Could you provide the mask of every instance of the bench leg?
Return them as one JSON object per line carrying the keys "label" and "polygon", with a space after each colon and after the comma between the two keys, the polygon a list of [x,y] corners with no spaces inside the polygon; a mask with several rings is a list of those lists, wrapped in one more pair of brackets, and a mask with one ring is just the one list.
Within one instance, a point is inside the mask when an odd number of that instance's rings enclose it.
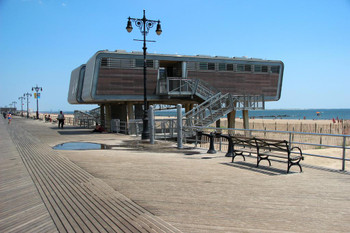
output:
{"label": "bench leg", "polygon": [[257,155],[257,167],[258,167],[260,162],[263,160],[267,160],[269,162],[269,166],[271,166],[271,163],[269,157],[268,159],[269,156],[264,157]]}
{"label": "bench leg", "polygon": [[244,161],[245,161],[245,155],[244,157],[243,152],[239,153],[235,153],[235,151],[232,156],[232,164],[234,161],[235,157],[239,155],[242,156]]}
{"label": "bench leg", "polygon": [[287,174],[288,172],[289,174],[289,171],[292,166],[297,165],[299,167],[300,171],[301,172],[302,172],[302,168],[300,164],[300,160],[296,162],[289,161],[288,164]]}

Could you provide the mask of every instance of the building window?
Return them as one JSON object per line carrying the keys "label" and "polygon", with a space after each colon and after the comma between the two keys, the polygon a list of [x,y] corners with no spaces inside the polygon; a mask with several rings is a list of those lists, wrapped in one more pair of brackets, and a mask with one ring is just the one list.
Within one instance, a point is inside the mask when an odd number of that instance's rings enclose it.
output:
{"label": "building window", "polygon": [[252,71],[251,66],[252,65],[244,65],[244,71],[249,72],[251,72]]}
{"label": "building window", "polygon": [[262,66],[260,65],[254,65],[254,72],[262,72]]}
{"label": "building window", "polygon": [[200,62],[199,65],[199,69],[202,70],[215,70],[215,63]]}
{"label": "building window", "polygon": [[227,70],[230,71],[234,71],[234,64],[227,64]]}
{"label": "building window", "polygon": [[108,66],[108,59],[106,58],[102,58],[101,61],[101,66],[105,66],[104,67]]}
{"label": "building window", "polygon": [[219,63],[219,71],[226,71],[227,70],[226,65],[225,63]]}
{"label": "building window", "polygon": [[208,63],[208,70],[215,70],[215,63]]}
{"label": "building window", "polygon": [[202,70],[208,70],[208,63],[204,62],[200,62],[199,65],[199,69]]}
{"label": "building window", "polygon": [[280,71],[279,66],[271,66],[271,72],[274,73],[279,73],[279,69]]}
{"label": "building window", "polygon": [[262,66],[262,72],[268,72],[268,66]]}
{"label": "building window", "polygon": [[[144,60],[142,59],[135,59],[135,66],[138,67],[144,67]],[[154,61],[152,60],[146,60],[146,66],[149,68],[153,68],[154,66]]]}
{"label": "building window", "polygon": [[242,64],[238,64],[237,67],[237,71],[239,72],[243,72],[244,70],[244,65]]}

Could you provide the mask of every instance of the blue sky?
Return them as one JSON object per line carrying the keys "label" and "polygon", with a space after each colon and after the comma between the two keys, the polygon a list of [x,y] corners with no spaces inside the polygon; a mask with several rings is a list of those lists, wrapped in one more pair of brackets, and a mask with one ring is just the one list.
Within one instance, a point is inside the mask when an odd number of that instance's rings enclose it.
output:
{"label": "blue sky", "polygon": [[[142,43],[133,41],[133,39],[141,39],[141,34],[138,29],[129,34],[125,29],[128,16],[141,18],[144,8],[148,19],[161,20],[163,32],[161,36],[157,36],[152,30],[147,38],[158,42],[148,44],[148,51],[167,54],[227,56],[244,56],[274,60],[283,60],[285,67],[282,94],[280,101],[266,103],[266,109],[325,108],[349,108],[350,90],[350,0],[344,0],[230,0],[211,1],[207,0],[150,1],[86,0],[0,0],[0,107],[8,106],[13,101],[21,102],[17,99],[37,84],[43,88],[39,104],[40,110],[53,111],[61,110],[68,111],[76,109],[90,109],[96,107],[87,105],[71,105],[66,101],[71,71],[88,60],[98,50],[112,50],[142,51]],[[31,98],[30,108],[36,109],[35,99]]]}

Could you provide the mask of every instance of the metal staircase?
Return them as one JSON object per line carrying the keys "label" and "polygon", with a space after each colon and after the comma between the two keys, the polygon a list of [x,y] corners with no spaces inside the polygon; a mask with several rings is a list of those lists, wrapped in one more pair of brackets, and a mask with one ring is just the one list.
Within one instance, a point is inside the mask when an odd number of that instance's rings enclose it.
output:
{"label": "metal staircase", "polygon": [[200,126],[205,127],[213,123],[233,110],[264,109],[264,96],[234,96],[229,93],[223,94],[215,88],[200,79],[195,79],[175,77],[166,77],[159,71],[157,93],[159,95],[165,95],[169,98],[193,97],[195,96],[200,98],[203,102],[184,115],[185,124],[184,125],[184,129],[187,127]]}

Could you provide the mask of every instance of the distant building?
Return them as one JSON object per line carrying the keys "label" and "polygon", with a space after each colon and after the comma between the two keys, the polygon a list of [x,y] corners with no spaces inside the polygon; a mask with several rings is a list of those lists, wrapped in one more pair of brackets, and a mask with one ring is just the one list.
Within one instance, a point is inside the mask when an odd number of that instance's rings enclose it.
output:
{"label": "distant building", "polygon": [[[247,111],[251,109],[263,109],[265,101],[276,101],[280,99],[281,94],[284,65],[282,61],[265,60],[252,58],[238,57],[214,57],[201,55],[193,56],[157,54],[147,54],[147,96],[149,104],[160,104],[171,105],[182,104],[188,112],[195,106],[206,101],[214,101],[214,97],[223,101],[232,101],[231,108],[227,107],[223,113],[229,115],[229,123],[233,121],[235,110],[243,110],[247,117]],[[119,50],[114,52],[106,51],[99,51],[86,63],[72,71],[68,96],[68,102],[72,104],[98,104],[101,108],[102,118],[106,120],[106,128],[112,118],[123,120],[142,118],[142,108],[144,95],[143,84],[143,52],[127,52]],[[217,116],[215,120],[219,119],[223,116]]]}
{"label": "distant building", "polygon": [[0,110],[1,113],[5,112],[8,113],[9,112],[14,113],[18,110],[16,108],[10,107],[1,107]]}

